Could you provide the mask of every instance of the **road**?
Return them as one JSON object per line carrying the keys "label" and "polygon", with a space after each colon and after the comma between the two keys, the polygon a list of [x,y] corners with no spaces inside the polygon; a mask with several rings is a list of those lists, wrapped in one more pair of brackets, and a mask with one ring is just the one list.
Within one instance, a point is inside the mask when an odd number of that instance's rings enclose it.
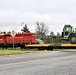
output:
{"label": "road", "polygon": [[36,54],[20,55],[14,56],[0,57],[0,75],[76,75],[76,51],[72,50],[68,51],[66,50],[62,50],[60,51],[55,51],[48,53]]}

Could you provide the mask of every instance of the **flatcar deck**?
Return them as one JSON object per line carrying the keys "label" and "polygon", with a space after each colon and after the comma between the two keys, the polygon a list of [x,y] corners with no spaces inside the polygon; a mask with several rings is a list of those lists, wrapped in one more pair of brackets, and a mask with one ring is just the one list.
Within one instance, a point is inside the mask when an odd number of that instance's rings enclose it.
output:
{"label": "flatcar deck", "polygon": [[61,47],[68,47],[66,46],[71,47],[76,47],[76,44],[61,44]]}
{"label": "flatcar deck", "polygon": [[48,49],[46,50],[53,48],[49,45],[51,44],[28,44],[24,46],[26,47],[24,48],[36,48],[40,50],[41,50]]}
{"label": "flatcar deck", "polygon": [[67,49],[72,49],[70,48],[75,49],[76,48],[76,44],[29,44],[24,46],[27,48],[32,48],[45,49],[50,49],[48,50],[57,49],[64,49],[62,48]]}
{"label": "flatcar deck", "polygon": [[29,44],[24,46],[28,47],[47,47],[51,45],[49,44]]}

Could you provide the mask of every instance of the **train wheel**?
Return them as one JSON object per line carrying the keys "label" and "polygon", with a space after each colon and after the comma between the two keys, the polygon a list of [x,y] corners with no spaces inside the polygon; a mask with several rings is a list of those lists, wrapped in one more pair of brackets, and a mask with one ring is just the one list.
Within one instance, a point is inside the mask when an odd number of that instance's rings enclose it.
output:
{"label": "train wheel", "polygon": [[76,44],[76,34],[72,34],[69,38],[70,43],[72,44]]}
{"label": "train wheel", "polygon": [[21,49],[24,49],[25,47],[24,43],[23,45],[22,43],[20,46]]}

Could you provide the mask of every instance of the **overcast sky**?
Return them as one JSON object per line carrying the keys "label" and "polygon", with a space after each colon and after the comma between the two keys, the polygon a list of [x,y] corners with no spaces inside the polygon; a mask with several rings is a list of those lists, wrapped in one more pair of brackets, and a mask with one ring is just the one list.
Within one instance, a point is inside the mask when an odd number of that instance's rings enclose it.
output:
{"label": "overcast sky", "polygon": [[47,25],[48,25],[49,29],[48,27],[49,32],[53,31],[53,32],[57,33],[55,32],[60,32],[61,34],[62,29],[65,24],[70,24],[74,26],[75,28],[76,26],[76,0],[0,0],[0,31],[10,31],[15,30],[16,32],[20,32],[21,30],[21,23],[23,22],[28,25],[29,28],[31,32],[34,32],[36,27],[36,21],[43,22]]}

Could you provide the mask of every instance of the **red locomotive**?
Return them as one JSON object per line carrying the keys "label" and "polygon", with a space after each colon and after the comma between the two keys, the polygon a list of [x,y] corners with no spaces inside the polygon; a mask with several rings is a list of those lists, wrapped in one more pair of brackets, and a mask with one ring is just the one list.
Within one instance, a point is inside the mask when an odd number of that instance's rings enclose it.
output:
{"label": "red locomotive", "polygon": [[[15,47],[19,47],[24,48],[25,46],[25,44],[32,44],[36,43],[36,37],[35,33],[19,33],[15,35],[14,40],[14,45]],[[11,47],[12,47],[13,43],[13,36],[12,38],[11,34],[0,34],[0,47],[4,48]]]}

